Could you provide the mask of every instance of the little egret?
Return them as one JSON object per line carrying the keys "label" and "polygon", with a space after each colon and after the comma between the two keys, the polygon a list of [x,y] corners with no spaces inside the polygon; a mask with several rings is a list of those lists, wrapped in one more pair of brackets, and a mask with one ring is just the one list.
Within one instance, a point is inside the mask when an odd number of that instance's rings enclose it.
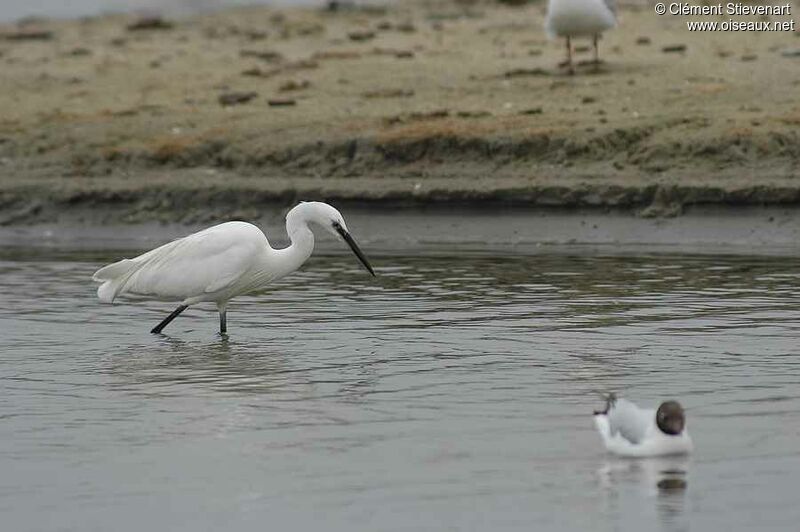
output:
{"label": "little egret", "polygon": [[684,410],[677,401],[667,401],[662,403],[657,410],[642,409],[633,403],[622,398],[618,399],[611,393],[607,398],[605,410],[594,412],[595,424],[607,450],[620,456],[635,457],[645,457],[682,454],[689,454],[692,450],[692,442],[687,430]]}
{"label": "little egret", "polygon": [[569,73],[573,74],[571,37],[593,37],[594,53],[594,65],[599,66],[598,38],[602,32],[613,27],[616,23],[614,0],[548,0],[548,5],[545,26],[547,33],[552,37],[566,37],[567,57],[563,65],[567,67]]}
{"label": "little egret", "polygon": [[231,298],[256,290],[297,270],[310,256],[314,247],[314,235],[308,225],[316,225],[343,239],[370,274],[375,275],[373,269],[349,232],[342,216],[335,208],[323,202],[302,202],[290,210],[286,217],[286,229],[292,244],[283,249],[273,249],[262,231],[252,224],[238,221],[223,223],[168,243],[132,259],[125,259],[106,266],[94,273],[93,280],[102,283],[96,291],[100,300],[109,304],[121,294],[143,295],[165,300],[181,301],[180,305],[150,332],[159,333],[174,319],[191,305],[202,302],[215,302],[219,312],[221,334],[226,332],[226,306]]}

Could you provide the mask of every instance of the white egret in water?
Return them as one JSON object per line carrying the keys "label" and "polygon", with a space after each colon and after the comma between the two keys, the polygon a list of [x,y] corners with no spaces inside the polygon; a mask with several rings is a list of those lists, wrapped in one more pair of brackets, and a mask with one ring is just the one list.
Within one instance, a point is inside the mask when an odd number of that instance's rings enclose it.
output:
{"label": "white egret in water", "polygon": [[247,222],[228,222],[217,225],[166,244],[132,259],[125,259],[106,266],[94,273],[93,279],[101,284],[97,291],[100,301],[110,303],[121,294],[134,294],[182,302],[177,308],[150,332],[158,333],[189,306],[201,302],[215,302],[219,312],[221,334],[226,332],[226,307],[231,298],[256,290],[297,270],[310,256],[314,247],[314,235],[309,226],[316,225],[343,239],[370,273],[375,276],[373,269],[349,232],[342,216],[335,208],[323,202],[302,202],[289,211],[286,217],[286,229],[292,244],[283,249],[272,249],[264,233],[257,227]]}
{"label": "white egret in water", "polygon": [[692,452],[692,441],[688,433],[684,411],[677,401],[668,401],[661,403],[657,410],[642,409],[633,403],[622,398],[618,399],[614,394],[609,394],[605,409],[594,413],[595,424],[607,450],[614,454],[630,457],[646,457],[685,454]]}
{"label": "white egret in water", "polygon": [[572,54],[571,37],[592,37],[594,48],[594,66],[599,66],[598,38],[602,32],[615,26],[616,20],[614,0],[548,0],[548,5],[545,26],[547,33],[552,37],[566,37],[567,57],[562,66],[566,66],[570,74],[574,73],[572,62]]}

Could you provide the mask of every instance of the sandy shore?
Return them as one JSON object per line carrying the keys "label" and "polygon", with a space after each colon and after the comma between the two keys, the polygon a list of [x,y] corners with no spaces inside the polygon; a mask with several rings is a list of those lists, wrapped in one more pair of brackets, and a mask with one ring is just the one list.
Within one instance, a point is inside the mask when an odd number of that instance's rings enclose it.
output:
{"label": "sandy shore", "polygon": [[[337,10],[248,8],[144,25],[134,17],[113,16],[74,21],[33,21],[0,29],[0,223],[8,225],[59,220],[202,223],[227,217],[258,218],[265,204],[289,204],[298,199],[323,199],[356,205],[383,206],[439,204],[622,208],[646,217],[676,215],[692,205],[800,205],[800,39],[796,33],[690,33],[684,17],[656,16],[649,6],[620,5],[620,26],[601,41],[604,63],[597,72],[585,64],[571,77],[556,66],[563,56],[563,42],[548,41],[542,29],[544,3],[508,7],[494,2],[404,2],[388,7]],[[578,42],[578,60],[591,58],[587,43]]]}

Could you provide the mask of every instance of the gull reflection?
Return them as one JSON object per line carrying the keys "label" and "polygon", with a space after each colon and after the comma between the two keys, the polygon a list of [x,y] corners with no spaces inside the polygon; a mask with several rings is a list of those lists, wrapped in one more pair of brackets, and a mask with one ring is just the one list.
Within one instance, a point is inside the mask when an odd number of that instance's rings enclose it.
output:
{"label": "gull reflection", "polygon": [[686,521],[686,496],[688,488],[688,469],[690,460],[689,456],[667,456],[647,459],[608,459],[598,470],[600,485],[607,493],[611,502],[616,506],[616,501],[628,497],[648,499],[654,501],[654,510],[659,522],[663,525],[668,525],[670,529],[683,529],[683,525],[689,526]]}

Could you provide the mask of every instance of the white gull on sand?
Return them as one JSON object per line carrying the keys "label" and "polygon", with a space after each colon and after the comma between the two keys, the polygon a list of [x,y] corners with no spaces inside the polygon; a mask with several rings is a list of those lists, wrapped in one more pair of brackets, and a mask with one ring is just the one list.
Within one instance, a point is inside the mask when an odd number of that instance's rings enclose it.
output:
{"label": "white gull on sand", "polygon": [[615,26],[616,20],[614,0],[548,0],[548,7],[545,22],[545,29],[550,37],[566,37],[567,58],[564,64],[570,73],[573,73],[571,38],[578,37],[592,37],[594,47],[594,64],[599,65],[598,42],[599,36],[602,32]]}

